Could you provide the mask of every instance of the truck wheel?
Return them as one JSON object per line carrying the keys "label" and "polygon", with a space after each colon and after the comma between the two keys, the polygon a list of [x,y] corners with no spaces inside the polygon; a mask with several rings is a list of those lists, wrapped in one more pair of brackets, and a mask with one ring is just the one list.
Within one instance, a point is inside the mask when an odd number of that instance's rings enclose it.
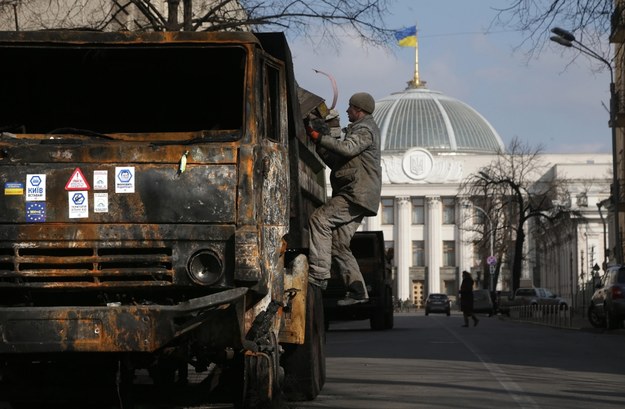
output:
{"label": "truck wheel", "polygon": [[321,288],[308,284],[306,307],[305,341],[303,345],[291,344],[284,344],[284,352],[281,358],[281,363],[284,369],[284,396],[291,401],[302,401],[314,399],[320,392],[325,382],[326,367],[325,362],[325,324],[323,310],[323,304]]}
{"label": "truck wheel", "polygon": [[386,329],[385,323],[386,315],[384,310],[378,310],[380,311],[375,311],[373,312],[371,317],[370,318],[370,328],[375,331],[378,331]]}
{"label": "truck wheel", "polygon": [[394,311],[392,297],[392,289],[388,288],[386,293],[385,310],[385,314],[384,325],[385,329],[392,329],[394,326]]}
{"label": "truck wheel", "polygon": [[394,325],[394,313],[392,307],[391,310],[385,312],[384,327],[384,328],[388,330],[393,329]]}

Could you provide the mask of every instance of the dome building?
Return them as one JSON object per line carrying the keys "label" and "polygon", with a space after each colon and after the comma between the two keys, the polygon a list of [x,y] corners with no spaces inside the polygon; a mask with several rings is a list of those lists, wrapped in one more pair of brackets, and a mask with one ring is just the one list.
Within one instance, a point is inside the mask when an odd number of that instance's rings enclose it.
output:
{"label": "dome building", "polygon": [[463,102],[422,86],[408,88],[402,92],[396,92],[376,102],[374,116],[380,128],[382,137],[381,144],[383,150],[387,152],[396,151],[404,151],[413,147],[420,147],[437,154],[460,154],[465,153],[476,154],[495,153],[504,150],[504,144],[496,131],[486,119],[471,107]]}
{"label": "dome building", "polygon": [[[458,196],[462,180],[492,163],[497,154],[505,153],[505,146],[496,130],[478,111],[462,101],[427,88],[419,80],[417,71],[408,88],[377,100],[373,115],[381,131],[382,163],[382,198],[377,216],[364,219],[362,230],[383,230],[387,252],[392,255],[395,299],[408,300],[420,307],[429,293],[446,293],[453,298],[458,294],[462,270],[470,271],[480,287],[508,291],[510,287],[510,276],[504,263],[498,283],[484,283],[484,250],[476,245],[479,238],[462,224],[483,220],[468,200]],[[542,158],[549,166],[549,174],[562,176],[565,170],[575,172],[576,178],[571,188],[571,198],[583,194],[586,201],[573,203],[590,220],[573,240],[550,250],[554,253],[565,251],[576,256],[575,272],[569,273],[569,266],[538,266],[544,257],[533,250],[531,236],[527,241],[529,261],[524,267],[522,285],[545,286],[570,300],[577,295],[577,285],[571,277],[578,277],[580,271],[589,271],[589,263],[603,260],[605,244],[601,236],[602,226],[595,204],[609,197],[611,158],[610,154],[549,154]],[[553,270],[560,267],[566,272],[553,279]],[[579,258],[581,248],[586,250],[586,257]],[[588,190],[588,179],[595,184]]]}

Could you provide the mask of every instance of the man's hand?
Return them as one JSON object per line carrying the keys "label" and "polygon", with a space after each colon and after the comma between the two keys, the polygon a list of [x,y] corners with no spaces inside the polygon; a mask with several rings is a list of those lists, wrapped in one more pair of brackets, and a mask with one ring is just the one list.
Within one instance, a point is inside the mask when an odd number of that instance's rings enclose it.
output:
{"label": "man's hand", "polygon": [[309,136],[313,141],[313,142],[317,143],[322,135],[330,135],[330,129],[327,123],[323,119],[319,118],[314,118],[316,119],[312,119],[306,129]]}
{"label": "man's hand", "polygon": [[321,136],[320,133],[315,130],[310,126],[307,126],[306,129],[307,133],[310,138],[314,143],[318,143],[320,136]]}

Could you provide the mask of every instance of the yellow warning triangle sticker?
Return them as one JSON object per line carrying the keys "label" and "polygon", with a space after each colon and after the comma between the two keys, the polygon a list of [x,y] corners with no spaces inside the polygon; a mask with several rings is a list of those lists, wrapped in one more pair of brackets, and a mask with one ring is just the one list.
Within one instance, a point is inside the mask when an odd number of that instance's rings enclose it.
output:
{"label": "yellow warning triangle sticker", "polygon": [[80,168],[76,168],[72,174],[65,187],[65,189],[70,191],[75,190],[90,190],[91,188],[87,180],[82,172]]}

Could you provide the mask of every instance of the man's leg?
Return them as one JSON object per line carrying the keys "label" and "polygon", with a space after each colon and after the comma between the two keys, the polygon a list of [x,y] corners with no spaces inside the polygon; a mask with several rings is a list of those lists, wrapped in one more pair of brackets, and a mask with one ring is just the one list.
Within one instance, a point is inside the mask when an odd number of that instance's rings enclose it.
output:
{"label": "man's leg", "polygon": [[368,299],[368,294],[364,280],[358,264],[351,251],[350,245],[351,241],[363,218],[362,215],[352,221],[346,224],[337,227],[333,233],[332,250],[332,256],[348,290],[350,298],[361,301]]}
{"label": "man's leg", "polygon": [[361,215],[357,214],[352,214],[355,210],[349,202],[341,196],[337,196],[330,199],[323,205],[315,210],[311,216],[309,222],[310,235],[309,242],[309,272],[312,284],[318,284],[330,278],[330,271],[332,259],[332,250],[333,232],[336,228],[352,221]]}

